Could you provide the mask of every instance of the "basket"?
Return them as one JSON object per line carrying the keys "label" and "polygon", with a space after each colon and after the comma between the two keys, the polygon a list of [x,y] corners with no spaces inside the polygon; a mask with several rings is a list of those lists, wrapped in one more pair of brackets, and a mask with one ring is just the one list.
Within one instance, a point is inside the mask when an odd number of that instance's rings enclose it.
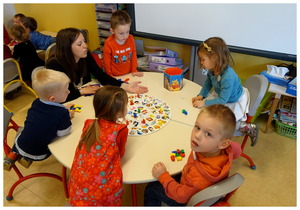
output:
{"label": "basket", "polygon": [[284,136],[291,138],[296,139],[297,133],[297,128],[287,124],[285,124],[277,120],[276,121],[276,132],[281,135]]}

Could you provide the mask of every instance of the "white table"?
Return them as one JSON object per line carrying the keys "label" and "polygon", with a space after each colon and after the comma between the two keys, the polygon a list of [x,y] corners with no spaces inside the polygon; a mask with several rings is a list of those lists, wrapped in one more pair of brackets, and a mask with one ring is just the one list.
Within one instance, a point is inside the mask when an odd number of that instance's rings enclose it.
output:
{"label": "white table", "polygon": [[[171,92],[167,90],[163,87],[163,73],[156,73],[144,72],[144,77],[132,77],[131,74],[118,77],[124,80],[129,78],[129,82],[136,81],[142,81],[142,85],[147,86],[149,91],[146,95],[151,95],[163,100],[171,107],[171,120],[160,130],[152,134],[139,136],[128,136],[125,153],[122,159],[123,182],[126,184],[132,184],[134,191],[135,189],[135,184],[151,182],[155,180],[151,173],[152,167],[156,162],[160,161],[164,162],[171,175],[176,174],[181,172],[187,160],[190,150],[190,140],[191,132],[199,110],[193,107],[191,99],[199,93],[201,86],[186,79],[183,80],[183,87],[181,91]],[[83,106],[80,113],[76,113],[75,117],[72,121],[72,130],[70,134],[60,138],[48,145],[51,152],[64,167],[71,168],[77,144],[81,135],[84,121],[95,117],[92,103],[93,97],[89,96],[85,97],[84,96],[68,103],[74,103]],[[172,162],[170,158],[170,152],[177,149],[184,149],[186,153],[186,157],[181,161]],[[181,113],[183,108],[188,112],[188,116]],[[133,203],[136,205],[135,190],[133,196]]]}
{"label": "white table", "polygon": [[296,97],[296,96],[286,93],[286,87],[277,85],[272,83],[270,83],[269,87],[268,92],[275,93],[275,96],[274,101],[272,105],[268,120],[265,129],[265,133],[267,132],[270,126],[273,119],[273,116],[277,108],[279,102],[282,95],[284,95],[292,97]]}

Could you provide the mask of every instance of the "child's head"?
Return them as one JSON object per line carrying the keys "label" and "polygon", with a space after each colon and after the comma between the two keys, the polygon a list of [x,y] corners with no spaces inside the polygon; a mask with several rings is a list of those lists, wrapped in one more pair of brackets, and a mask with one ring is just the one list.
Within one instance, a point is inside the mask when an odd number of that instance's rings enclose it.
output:
{"label": "child's head", "polygon": [[213,71],[215,75],[219,75],[223,70],[227,68],[231,60],[233,64],[233,60],[230,53],[230,52],[224,40],[218,37],[212,37],[206,40],[198,47],[197,54],[200,60],[200,67],[203,68]]}
{"label": "child's head", "polygon": [[31,31],[35,31],[37,28],[38,27],[37,22],[33,17],[25,17],[21,19],[21,24],[25,29],[29,29]]}
{"label": "child's head", "polygon": [[236,119],[234,113],[227,107],[223,105],[219,104],[214,105],[206,106],[201,109],[197,117],[194,128],[193,128],[191,136],[191,148],[193,151],[198,152],[205,156],[214,156],[219,155],[221,150],[226,148],[230,145],[231,139],[235,131],[236,123]]}
{"label": "child's head", "polygon": [[110,21],[111,26],[110,30],[112,34],[115,34],[115,38],[116,40],[119,44],[123,44],[125,42],[129,35],[130,27],[131,23],[131,19],[127,12],[123,10],[116,10],[112,15]]}
{"label": "child's head", "polygon": [[13,25],[20,25],[21,23],[21,19],[25,17],[25,15],[21,13],[17,13],[19,14],[15,14],[13,18]]}
{"label": "child's head", "polygon": [[109,121],[113,121],[116,122],[118,118],[123,118],[126,116],[127,112],[127,108],[128,98],[127,94],[125,90],[119,87],[115,86],[105,86],[103,87],[102,87],[95,93],[93,103],[95,112],[95,116],[99,119],[101,118]]}
{"label": "child's head", "polygon": [[128,97],[126,91],[120,87],[114,86],[104,86],[97,90],[97,92],[95,93],[93,102],[95,113],[96,118],[93,123],[82,136],[80,142],[78,146],[80,148],[84,144],[88,153],[92,145],[97,141],[101,144],[102,143],[99,138],[99,130],[98,119],[104,119],[110,121],[116,122],[118,118],[123,118],[126,116],[127,112]]}
{"label": "child's head", "polygon": [[29,40],[30,35],[29,34],[21,25],[14,25],[10,30],[10,34],[13,39],[19,42],[23,42]]}
{"label": "child's head", "polygon": [[69,93],[69,89],[68,89],[70,81],[69,77],[65,74],[65,73],[53,70],[43,68],[41,69],[37,69],[32,72],[32,86],[35,91],[41,100],[59,103],[61,103],[65,101]]}

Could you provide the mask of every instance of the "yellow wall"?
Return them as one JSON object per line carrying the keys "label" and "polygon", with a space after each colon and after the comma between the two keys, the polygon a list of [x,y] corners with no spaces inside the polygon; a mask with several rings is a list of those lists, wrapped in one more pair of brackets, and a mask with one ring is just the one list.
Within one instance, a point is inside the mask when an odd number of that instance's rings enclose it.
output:
{"label": "yellow wall", "polygon": [[[24,13],[25,15],[34,17],[38,22],[38,31],[45,30],[57,32],[63,28],[70,27],[83,28],[88,29],[90,38],[89,46],[91,50],[93,50],[99,47],[99,43],[94,4],[14,4],[17,13]],[[283,61],[248,55],[236,53],[232,53],[235,63],[233,67],[241,79],[245,79],[254,74],[258,74],[264,70],[266,70],[266,65],[272,64],[273,65],[277,65],[283,63],[291,64],[291,62]],[[166,47],[177,52],[184,62],[189,63],[191,46],[143,38],[138,37],[136,38],[144,40],[144,45]]]}
{"label": "yellow wall", "polygon": [[99,47],[99,42],[97,28],[96,19],[95,8],[94,4],[14,4],[17,13],[22,13],[28,16],[34,17],[38,23],[38,27],[37,31],[42,31],[44,30],[56,32],[64,28],[73,27],[81,29],[83,28],[89,30],[89,46],[91,50],[93,50]]}

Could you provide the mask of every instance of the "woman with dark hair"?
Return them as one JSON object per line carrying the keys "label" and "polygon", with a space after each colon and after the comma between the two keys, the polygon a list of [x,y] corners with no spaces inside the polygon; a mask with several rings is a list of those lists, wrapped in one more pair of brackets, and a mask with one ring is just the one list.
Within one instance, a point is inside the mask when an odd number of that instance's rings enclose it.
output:
{"label": "woman with dark hair", "polygon": [[98,86],[87,86],[83,88],[80,88],[82,85],[91,81],[91,74],[103,85],[108,85],[119,86],[125,90],[130,93],[144,93],[148,91],[148,88],[140,85],[141,81],[137,81],[127,84],[121,81],[119,81],[103,72],[103,70],[99,67],[89,51],[84,36],[80,30],[75,28],[67,28],[59,31],[56,37],[56,48],[55,52],[48,60],[46,64],[46,68],[55,70],[63,72],[69,77],[71,81],[69,87],[70,93],[66,101],[74,100],[82,95],[90,94],[94,94],[99,88]]}

